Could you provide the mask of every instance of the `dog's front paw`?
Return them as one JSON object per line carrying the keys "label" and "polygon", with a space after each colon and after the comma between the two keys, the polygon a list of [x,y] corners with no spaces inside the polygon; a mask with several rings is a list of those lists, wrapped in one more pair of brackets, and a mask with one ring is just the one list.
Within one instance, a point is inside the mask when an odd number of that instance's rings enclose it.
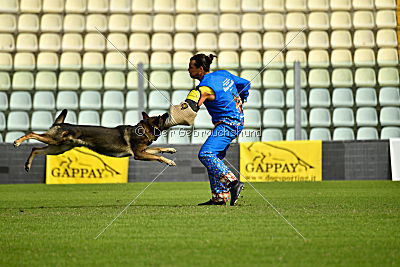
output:
{"label": "dog's front paw", "polygon": [[176,153],[176,149],[172,148],[167,148],[164,152],[169,153],[173,154],[171,153]]}
{"label": "dog's front paw", "polygon": [[15,148],[19,146],[21,145],[19,144],[21,143],[17,142],[17,139],[16,142],[15,140],[13,144]]}
{"label": "dog's front paw", "polygon": [[172,160],[167,160],[166,163],[170,166],[176,166],[176,163]]}

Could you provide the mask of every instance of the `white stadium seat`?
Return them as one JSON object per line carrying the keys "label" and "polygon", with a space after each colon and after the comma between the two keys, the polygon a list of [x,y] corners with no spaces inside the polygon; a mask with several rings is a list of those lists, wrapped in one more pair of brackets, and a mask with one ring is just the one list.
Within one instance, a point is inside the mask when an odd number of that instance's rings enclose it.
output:
{"label": "white stadium seat", "polygon": [[280,32],[265,32],[263,38],[263,47],[265,50],[269,50],[273,49],[280,50],[284,48],[284,38],[282,33]]}
{"label": "white stadium seat", "polygon": [[284,67],[285,64],[283,52],[282,54],[280,50],[267,50],[269,51],[265,51],[263,57],[263,64],[264,66],[268,64],[268,67],[271,68],[275,68],[279,69]]}
{"label": "white stadium seat", "polygon": [[262,61],[261,54],[257,51],[243,51],[240,56],[240,64],[243,69],[245,69],[250,68],[250,69],[254,68],[258,68],[262,67],[263,62]]}
{"label": "white stadium seat", "polygon": [[375,22],[373,13],[371,11],[367,11],[363,10],[364,11],[355,11],[353,14],[353,25],[355,29],[373,29],[375,26]]}
{"label": "white stadium seat", "polygon": [[302,11],[307,9],[306,4],[307,1],[305,0],[286,0],[285,6],[287,11]]}
{"label": "white stadium seat", "polygon": [[352,25],[352,22],[351,17],[349,12],[341,11],[335,11],[331,13],[331,17],[330,24],[332,29],[335,30],[347,30],[351,29]]}
{"label": "white stadium seat", "polygon": [[353,64],[352,55],[350,50],[346,49],[335,49],[331,51],[331,63],[333,67],[351,67]]}
{"label": "white stadium seat", "polygon": [[111,32],[128,32],[130,27],[129,18],[127,15],[117,14],[112,14],[109,18],[109,25],[108,27]]}
{"label": "white stadium seat", "polygon": [[239,0],[220,0],[219,3],[219,7],[221,12],[240,12],[241,8],[241,1]]}
{"label": "white stadium seat", "polygon": [[17,0],[2,0],[0,3],[0,12],[2,12],[15,13],[19,11],[19,1]]}
{"label": "white stadium seat", "polygon": [[81,52],[83,48],[83,41],[82,36],[81,34],[73,33],[67,33],[63,35],[62,42],[62,50],[64,51]]}
{"label": "white stadium seat", "polygon": [[355,73],[355,83],[357,87],[364,87],[362,86],[371,87],[375,87],[376,83],[376,77],[374,69],[370,68],[358,68]]}
{"label": "white stadium seat", "polygon": [[220,50],[238,50],[239,48],[240,43],[239,40],[239,35],[236,33],[228,32],[224,32],[226,33],[220,33],[219,35],[218,46]]}
{"label": "white stadium seat", "polygon": [[263,4],[262,0],[243,0],[242,3],[241,7],[243,12],[258,12],[262,11],[263,5]]}
{"label": "white stadium seat", "polygon": [[200,32],[217,32],[218,30],[218,16],[213,14],[199,14],[197,20],[197,30]]}
{"label": "white stadium seat", "polygon": [[329,88],[330,84],[330,78],[328,70],[324,69],[311,69],[309,73],[309,86],[312,88]]}
{"label": "white stadium seat", "polygon": [[110,0],[110,11],[113,13],[130,13],[131,10],[130,5],[130,0]]}
{"label": "white stadium seat", "polygon": [[328,52],[325,50],[310,50],[308,54],[308,64],[310,68],[325,68],[329,67],[330,63],[329,56]]}
{"label": "white stadium seat", "polygon": [[6,34],[0,33],[0,51],[11,52],[13,52],[15,49],[15,42],[14,38],[12,34]]}
{"label": "white stadium seat", "polygon": [[208,33],[202,32],[203,33],[198,33],[196,37],[196,49],[199,50],[208,50],[213,51],[217,50],[217,38],[216,34],[212,33]]}
{"label": "white stadium seat", "polygon": [[69,13],[84,13],[87,9],[86,0],[66,0],[65,5],[65,11]]}
{"label": "white stadium seat", "polygon": [[85,27],[85,18],[83,15],[75,14],[68,14],[64,17],[64,21],[63,26],[65,32],[76,32],[80,33],[84,31]]}
{"label": "white stadium seat", "polygon": [[55,33],[42,33],[40,36],[39,43],[39,47],[40,51],[44,51],[59,52],[61,49],[61,40],[59,35]]}
{"label": "white stadium seat", "polygon": [[300,67],[304,68],[305,67],[307,66],[307,60],[305,51],[299,50],[291,50],[287,52],[286,57],[286,67],[289,68],[293,68],[294,66],[294,62],[296,61],[300,62]]}
{"label": "white stadium seat", "polygon": [[27,32],[36,33],[39,29],[39,19],[37,15],[29,14],[21,14],[18,19],[18,32]]}
{"label": "white stadium seat", "polygon": [[87,52],[83,55],[82,64],[82,68],[85,70],[100,70],[104,69],[104,61],[103,54],[99,52]]}
{"label": "white stadium seat", "polygon": [[306,49],[307,45],[307,40],[306,36],[304,32],[290,31],[286,33],[285,40],[285,44],[288,50],[293,49]]}
{"label": "white stadium seat", "polygon": [[334,107],[353,107],[354,103],[354,100],[352,90],[349,88],[337,88],[333,90],[332,97],[332,103]]}
{"label": "white stadium seat", "polygon": [[12,53],[8,53],[0,52],[0,70],[3,71],[10,71],[12,69],[13,65],[13,60],[11,54]]}
{"label": "white stadium seat", "polygon": [[89,32],[93,32],[98,33],[98,31],[99,31],[103,33],[107,31],[108,29],[107,21],[107,17],[105,15],[99,14],[90,14],[86,16],[86,31]]}
{"label": "white stadium seat", "polygon": [[143,65],[144,70],[148,69],[150,64],[149,63],[149,57],[147,53],[143,52],[131,52],[128,57],[128,61],[127,65],[129,70],[137,69],[139,63],[142,63]]}
{"label": "white stadium seat", "polygon": [[235,14],[221,14],[219,18],[219,26],[220,30],[224,32],[228,31],[239,32],[241,29],[240,19],[239,15]]}
{"label": "white stadium seat", "polygon": [[267,31],[284,31],[285,29],[285,22],[284,17],[282,14],[278,13],[266,13],[264,17],[264,29]]}
{"label": "white stadium seat", "polygon": [[350,10],[352,7],[352,0],[331,0],[330,3],[331,10]]}
{"label": "white stadium seat", "polygon": [[87,0],[87,9],[89,13],[107,13],[109,10],[109,0]]}
{"label": "white stadium seat", "polygon": [[353,46],[351,36],[349,31],[337,30],[331,32],[331,47],[332,49],[341,48],[349,49]]}
{"label": "white stadium seat", "polygon": [[[132,13],[151,13],[153,10],[153,0],[131,0],[131,7]],[[157,2],[157,3],[162,4],[162,3]]]}
{"label": "white stadium seat", "polygon": [[196,0],[176,0],[175,7],[175,11],[178,13],[195,13],[196,11]]}
{"label": "white stadium seat", "polygon": [[253,13],[246,13],[242,15],[242,18],[241,27],[243,31],[261,31],[263,27],[263,22],[261,14]]}
{"label": "white stadium seat", "polygon": [[395,66],[399,64],[398,53],[397,49],[393,48],[380,48],[378,51],[377,58],[377,62],[379,66]]}
{"label": "white stadium seat", "polygon": [[12,33],[16,31],[17,27],[16,16],[12,14],[0,14],[0,32],[5,32]]}
{"label": "white stadium seat", "polygon": [[221,69],[234,69],[239,68],[239,57],[237,52],[233,51],[223,51],[218,54],[218,67]]}
{"label": "white stadium seat", "polygon": [[378,82],[380,86],[397,86],[400,84],[399,81],[399,72],[398,68],[386,67],[382,68],[380,68],[378,74]]}
{"label": "white stadium seat", "polygon": [[242,49],[249,50],[259,50],[263,47],[262,46],[261,34],[260,34],[256,32],[243,32],[241,36],[241,41],[240,45]]}
{"label": "white stadium seat", "polygon": [[325,31],[310,31],[309,35],[308,36],[308,47],[311,49],[328,49],[330,45],[329,40],[328,33]]}
{"label": "white stadium seat", "polygon": [[356,30],[354,33],[354,39],[353,41],[355,48],[372,48],[375,46],[375,42],[374,33],[370,30]]}
{"label": "white stadium seat", "polygon": [[177,51],[185,51],[185,50],[189,51],[193,51],[195,47],[195,39],[193,34],[189,33],[177,33],[174,35],[174,39],[173,41],[174,45],[174,49]]}
{"label": "white stadium seat", "polygon": [[36,65],[35,58],[34,54],[32,53],[23,52],[19,52],[15,54],[14,61],[14,69],[17,70],[34,70]]}
{"label": "white stadium seat", "polygon": [[[166,13],[170,13],[174,11],[174,0],[154,0],[154,4],[153,9],[156,13],[162,12]],[[132,10],[133,8],[133,4],[135,3],[132,3]],[[142,3],[143,0],[141,0]],[[148,1],[150,0],[146,0]],[[135,2],[134,0],[133,2]]]}
{"label": "white stadium seat", "polygon": [[164,14],[156,14],[153,18],[153,31],[156,32],[173,32],[174,30],[174,18],[172,15]]}
{"label": "white stadium seat", "polygon": [[337,68],[333,70],[332,75],[332,83],[333,87],[352,87],[353,85],[353,77],[352,72],[350,69],[342,68]]}
{"label": "white stadium seat", "polygon": [[38,48],[38,42],[37,37],[35,34],[27,33],[21,33],[17,35],[16,46],[17,51],[24,51],[33,52],[37,52]]}
{"label": "white stadium seat", "polygon": [[152,35],[151,44],[152,50],[165,51],[171,51],[173,46],[172,40],[172,36],[170,34],[164,33],[156,33]]}
{"label": "white stadium seat", "polygon": [[175,18],[175,30],[178,32],[193,32],[196,30],[197,26],[196,22],[196,18],[194,15],[190,14],[178,14]]}
{"label": "white stadium seat", "polygon": [[108,70],[125,70],[126,68],[127,63],[126,62],[126,55],[122,54],[118,52],[109,52],[106,54],[105,61],[105,68]]}
{"label": "white stadium seat", "polygon": [[81,77],[81,88],[84,90],[101,90],[103,87],[103,77],[101,73],[96,71],[84,71]]}
{"label": "white stadium seat", "polygon": [[288,12],[286,16],[286,22],[285,22],[287,30],[290,31],[297,31],[301,30],[307,26],[307,22],[305,14],[301,12]]}
{"label": "white stadium seat", "polygon": [[140,33],[134,33],[130,35],[129,44],[129,49],[133,51],[148,51],[150,48],[150,38],[148,34]]}
{"label": "white stadium seat", "polygon": [[353,6],[354,10],[373,10],[374,8],[374,0],[353,0]]}
{"label": "white stadium seat", "polygon": [[397,41],[397,36],[395,30],[391,29],[381,29],[377,31],[376,40],[377,45],[379,48],[384,47],[397,47],[398,42]]}
{"label": "white stadium seat", "polygon": [[308,25],[310,29],[311,30],[328,30],[330,27],[329,20],[327,12],[311,12],[308,17]]}
{"label": "white stadium seat", "polygon": [[151,68],[154,69],[163,69],[167,70],[171,68],[172,64],[171,54],[167,52],[153,52],[151,55],[150,62]]}
{"label": "white stadium seat", "polygon": [[284,0],[264,0],[264,11],[271,12],[284,12],[285,10]]}
{"label": "white stadium seat", "polygon": [[63,27],[62,22],[61,15],[53,14],[44,14],[41,18],[41,22],[40,27],[42,32],[57,32],[57,33],[61,31]]}
{"label": "white stadium seat", "polygon": [[376,63],[375,56],[373,49],[365,48],[358,48],[360,49],[356,49],[354,55],[354,63],[356,67],[374,67]]}
{"label": "white stadium seat", "polygon": [[150,15],[144,14],[134,14],[131,19],[131,24],[130,28],[133,33],[143,32],[146,33],[150,32],[152,29],[152,19]]}

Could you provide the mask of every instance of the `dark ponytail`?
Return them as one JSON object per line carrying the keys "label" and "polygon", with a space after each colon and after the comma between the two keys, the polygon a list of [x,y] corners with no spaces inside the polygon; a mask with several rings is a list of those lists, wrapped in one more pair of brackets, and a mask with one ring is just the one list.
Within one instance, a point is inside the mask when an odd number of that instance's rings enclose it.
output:
{"label": "dark ponytail", "polygon": [[218,57],[212,54],[209,54],[209,56],[207,56],[204,54],[196,54],[190,58],[190,61],[194,60],[195,61],[194,65],[198,68],[203,67],[203,68],[205,72],[209,72],[210,70],[210,65],[211,65],[214,58],[216,58]]}

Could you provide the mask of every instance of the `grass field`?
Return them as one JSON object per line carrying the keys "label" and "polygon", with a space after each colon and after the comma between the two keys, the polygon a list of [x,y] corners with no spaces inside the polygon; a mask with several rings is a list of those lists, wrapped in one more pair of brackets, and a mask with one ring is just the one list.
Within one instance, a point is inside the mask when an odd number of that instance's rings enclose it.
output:
{"label": "grass field", "polygon": [[147,184],[135,183],[116,185],[0,185],[0,266],[39,265],[122,265],[191,266],[196,265],[243,266],[266,265],[364,265],[379,266],[400,264],[400,183],[388,181],[347,181],[343,182],[290,183],[253,183],[257,188],[306,238],[305,242],[251,187],[247,185],[237,206],[199,207],[195,204],[209,199],[209,185],[205,183],[154,183],[95,241],[96,236]]}

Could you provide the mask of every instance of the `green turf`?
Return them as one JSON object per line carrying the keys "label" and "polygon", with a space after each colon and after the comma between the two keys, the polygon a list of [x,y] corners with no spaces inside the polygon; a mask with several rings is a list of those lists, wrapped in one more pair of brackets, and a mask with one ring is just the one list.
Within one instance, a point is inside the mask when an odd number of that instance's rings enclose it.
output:
{"label": "green turf", "polygon": [[0,185],[0,266],[35,265],[43,266],[56,265],[120,265],[139,266],[144,265],[183,266],[204,265],[208,266],[299,265],[365,265],[376,266],[400,264],[400,183],[388,181],[289,183],[253,183],[263,195],[306,237],[305,242],[248,184],[243,192],[243,197],[236,207],[197,207],[196,203],[209,200],[209,185],[205,183],[154,183],[95,241],[94,237],[147,185],[143,183],[113,185]]}

